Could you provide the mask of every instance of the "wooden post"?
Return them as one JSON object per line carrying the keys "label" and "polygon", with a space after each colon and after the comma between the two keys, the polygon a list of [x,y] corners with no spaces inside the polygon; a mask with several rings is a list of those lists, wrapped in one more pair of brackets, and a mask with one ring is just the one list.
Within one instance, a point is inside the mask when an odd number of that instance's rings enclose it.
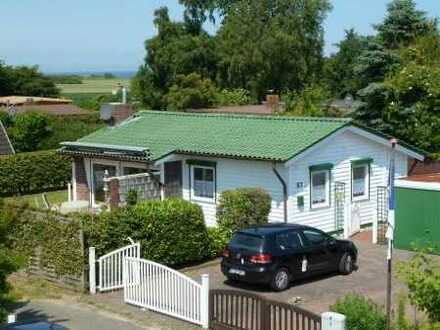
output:
{"label": "wooden post", "polygon": [[96,261],[95,248],[90,246],[89,251],[89,289],[91,294],[96,294]]}
{"label": "wooden post", "polygon": [[201,277],[201,285],[202,283],[201,292],[201,320],[202,326],[205,330],[209,328],[209,275],[204,273]]}

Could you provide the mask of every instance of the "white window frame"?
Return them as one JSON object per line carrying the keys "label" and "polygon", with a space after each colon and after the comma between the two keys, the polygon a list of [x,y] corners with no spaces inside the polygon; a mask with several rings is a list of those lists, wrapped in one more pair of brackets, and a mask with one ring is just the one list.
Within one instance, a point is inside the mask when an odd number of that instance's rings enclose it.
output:
{"label": "white window frame", "polygon": [[[190,165],[191,171],[190,170],[191,176],[191,200],[195,201],[206,202],[211,202],[211,203],[216,201],[217,186],[216,185],[216,168],[211,166],[197,165]],[[207,169],[212,170],[213,172],[213,196],[212,198],[196,196],[195,193],[194,189],[195,173],[194,173],[196,168]]]}
{"label": "white window frame", "polygon": [[94,174],[94,169],[93,171],[94,165],[114,166],[116,169],[115,175],[118,176],[120,175],[120,170],[121,170],[119,161],[105,160],[95,160],[91,159],[90,178],[91,189],[92,203],[92,207],[97,208],[95,207],[99,207],[105,203],[99,202],[97,203],[95,199],[95,193]]}
{"label": "white window frame", "polygon": [[[310,171],[310,207],[311,209],[315,209],[326,208],[330,206],[330,169],[323,169],[321,170],[314,170]],[[325,172],[325,202],[323,202],[315,204],[313,202],[313,175],[320,174]]]}
{"label": "white window frame", "polygon": [[[351,197],[352,201],[362,201],[369,200],[370,198],[370,163],[364,163],[362,164],[352,165],[351,170]],[[355,168],[361,168],[359,167],[363,167],[365,168],[365,172],[366,174],[364,180],[365,190],[365,194],[361,196],[354,196],[353,184],[354,182],[354,176],[353,178]]]}

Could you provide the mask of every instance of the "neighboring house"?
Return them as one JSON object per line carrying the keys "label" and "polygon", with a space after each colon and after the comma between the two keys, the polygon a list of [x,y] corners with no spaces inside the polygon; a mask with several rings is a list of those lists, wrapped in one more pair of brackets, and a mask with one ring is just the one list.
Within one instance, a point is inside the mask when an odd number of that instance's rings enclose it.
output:
{"label": "neighboring house", "polygon": [[2,122],[0,120],[0,156],[3,155],[10,155],[15,153],[14,149],[11,143],[6,130]]}
{"label": "neighboring house", "polygon": [[[216,206],[223,191],[243,187],[259,187],[264,189],[272,196],[272,207],[269,217],[271,221],[287,221],[315,226],[329,232],[345,230],[348,235],[358,231],[361,225],[372,223],[376,213],[378,188],[387,184],[389,162],[392,151],[387,138],[374,131],[360,127],[348,119],[304,118],[241,115],[180,113],[152,111],[141,111],[124,121],[98,131],[75,142],[64,142],[60,152],[73,156],[73,174],[74,200],[87,200],[96,208],[103,200],[103,178],[105,170],[111,176],[150,171],[159,172],[161,181],[164,186],[162,197],[177,196],[201,205],[207,225],[216,224]],[[407,176],[409,159],[423,160],[423,155],[418,151],[404,144],[396,146],[396,176]]]}
{"label": "neighboring house", "polygon": [[36,112],[42,112],[47,114],[59,116],[87,114],[89,112],[72,104],[72,100],[67,99],[38,97],[20,96],[8,96],[6,97],[0,97],[0,111],[11,113]]}

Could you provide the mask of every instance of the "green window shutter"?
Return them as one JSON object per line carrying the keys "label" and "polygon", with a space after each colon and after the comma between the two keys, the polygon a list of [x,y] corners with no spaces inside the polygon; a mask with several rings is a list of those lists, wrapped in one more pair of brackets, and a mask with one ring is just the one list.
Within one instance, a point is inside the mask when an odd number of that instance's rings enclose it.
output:
{"label": "green window shutter", "polygon": [[351,161],[351,165],[354,166],[360,165],[364,165],[373,163],[373,158],[362,158],[364,159],[353,160]]}
{"label": "green window shutter", "polygon": [[193,159],[189,159],[185,162],[190,165],[194,165],[210,167],[216,167],[216,162],[211,161],[197,160]]}
{"label": "green window shutter", "polygon": [[326,170],[331,170],[334,166],[333,164],[329,163],[324,163],[322,164],[314,165],[309,167],[310,172]]}

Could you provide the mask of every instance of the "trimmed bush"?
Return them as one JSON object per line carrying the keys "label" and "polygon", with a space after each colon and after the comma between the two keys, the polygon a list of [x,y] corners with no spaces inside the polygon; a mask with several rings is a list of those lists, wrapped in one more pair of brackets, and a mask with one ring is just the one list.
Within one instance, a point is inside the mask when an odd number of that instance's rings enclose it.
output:
{"label": "trimmed bush", "polygon": [[210,245],[209,248],[209,255],[212,259],[213,258],[220,256],[230,239],[231,233],[230,231],[218,226],[214,227],[212,227],[208,228],[208,233]]}
{"label": "trimmed bush", "polygon": [[258,188],[242,188],[234,190],[229,190],[225,191],[221,194],[217,211],[217,218],[218,224],[221,228],[229,230],[232,232],[253,225],[263,224],[268,222],[268,217],[271,207],[271,197],[265,190]]}
{"label": "trimmed bush", "polygon": [[209,256],[210,243],[201,208],[197,205],[180,199],[169,199],[162,201],[154,200],[140,202],[133,207],[129,207],[110,212],[105,212],[98,216],[88,216],[84,219],[86,242],[87,246],[95,246],[99,256],[127,244],[127,237],[140,242],[142,250],[142,257],[151,260],[172,266],[178,266],[201,261]]}
{"label": "trimmed bush", "polygon": [[346,323],[347,329],[378,330],[384,330],[386,326],[386,317],[382,307],[367,298],[357,294],[349,294],[338,300],[335,304],[330,307],[331,311],[346,315]]}
{"label": "trimmed bush", "polygon": [[19,153],[14,155],[4,156],[0,156],[0,196],[10,196],[18,194],[26,194],[50,190],[54,190],[63,189],[71,178],[71,162],[69,158],[64,156],[59,155],[56,151],[39,151],[41,152]]}

